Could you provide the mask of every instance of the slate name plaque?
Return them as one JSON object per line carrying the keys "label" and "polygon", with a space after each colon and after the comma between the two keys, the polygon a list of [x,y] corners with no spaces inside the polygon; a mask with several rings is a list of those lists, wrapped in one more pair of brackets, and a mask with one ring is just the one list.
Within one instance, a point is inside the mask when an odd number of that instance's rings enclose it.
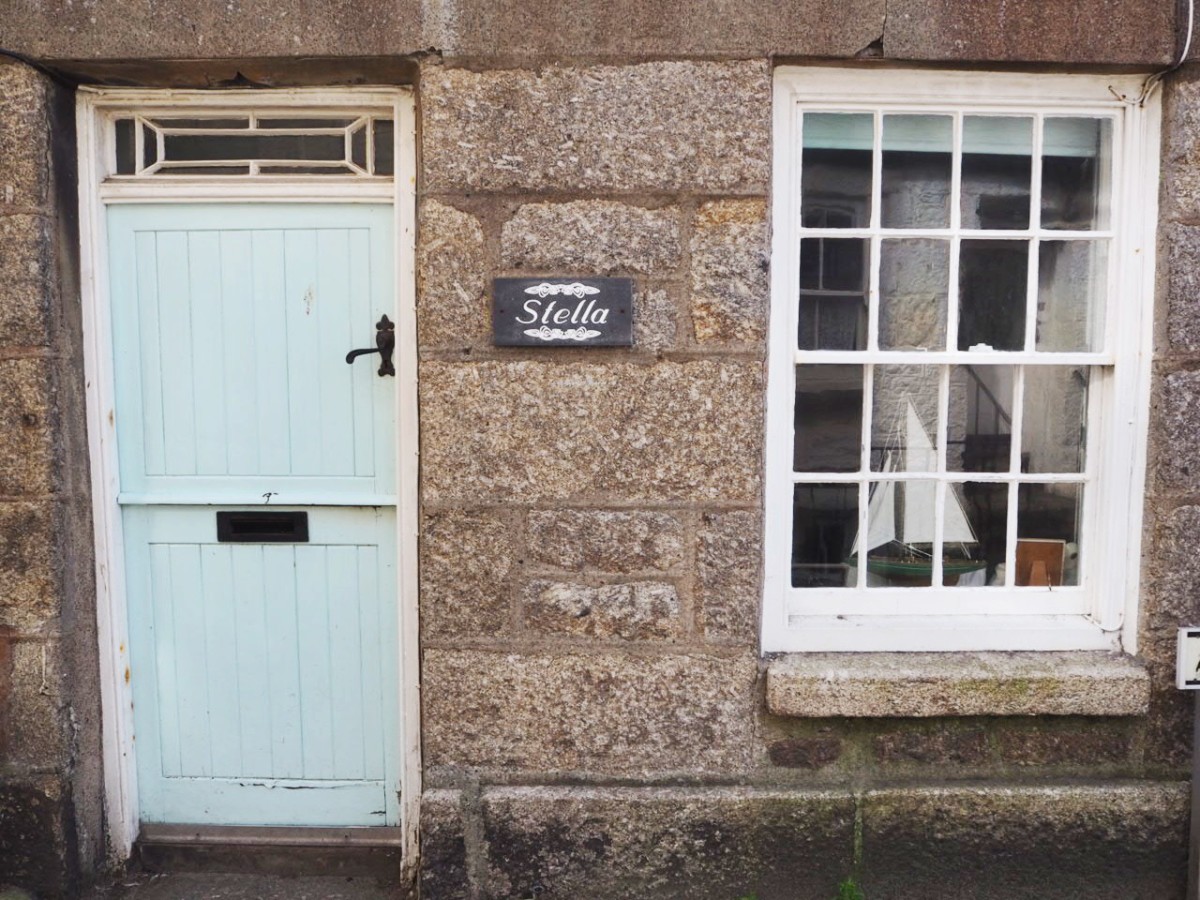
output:
{"label": "slate name plaque", "polygon": [[546,277],[542,278],[497,278],[493,280],[493,345],[500,346],[576,347],[583,346],[632,346],[633,280],[628,278],[598,278]]}

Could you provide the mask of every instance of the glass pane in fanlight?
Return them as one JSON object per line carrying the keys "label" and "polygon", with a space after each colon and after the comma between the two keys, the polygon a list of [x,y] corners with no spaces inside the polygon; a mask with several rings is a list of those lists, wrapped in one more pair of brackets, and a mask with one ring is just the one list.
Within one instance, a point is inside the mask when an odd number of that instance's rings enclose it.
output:
{"label": "glass pane in fanlight", "polygon": [[392,120],[378,119],[373,122],[374,168],[373,175],[394,175],[394,128]]}
{"label": "glass pane in fanlight", "polygon": [[281,135],[259,134],[233,135],[169,135],[165,136],[165,159],[175,161],[304,160],[342,160],[345,154],[345,141],[342,135]]}
{"label": "glass pane in fanlight", "polygon": [[351,152],[350,156],[353,163],[363,169],[367,169],[367,128],[365,123],[354,130],[351,134]]}
{"label": "glass pane in fanlight", "polygon": [[863,367],[850,365],[800,365],[796,370],[793,469],[798,472],[847,472],[859,470],[861,458],[863,397]]}
{"label": "glass pane in fanlight", "polygon": [[806,113],[803,118],[802,181],[801,194],[803,223],[805,227],[835,228],[868,226],[870,222],[870,209],[874,131],[874,116],[870,114]]}
{"label": "glass pane in fanlight", "polygon": [[261,129],[310,129],[345,128],[357,121],[355,117],[337,117],[329,118],[311,117],[307,118],[267,117],[258,116],[257,127]]}
{"label": "glass pane in fanlight", "polygon": [[116,174],[126,175],[135,173],[136,167],[136,122],[132,119],[119,119],[114,122],[114,133],[116,152]]}
{"label": "glass pane in fanlight", "polygon": [[844,587],[854,583],[853,563],[849,562],[858,526],[858,484],[799,484],[794,486],[792,543],[790,583],[794,587]]}
{"label": "glass pane in fanlight", "polygon": [[249,127],[249,117],[225,117],[215,118],[189,117],[187,118],[156,118],[152,121],[159,127],[166,129],[245,129]]}

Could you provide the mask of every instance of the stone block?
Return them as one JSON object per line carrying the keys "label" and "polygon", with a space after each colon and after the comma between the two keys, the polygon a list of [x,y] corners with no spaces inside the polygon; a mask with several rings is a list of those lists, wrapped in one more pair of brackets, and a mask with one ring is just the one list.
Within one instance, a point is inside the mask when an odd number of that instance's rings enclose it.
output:
{"label": "stone block", "polygon": [[765,341],[769,304],[769,243],[765,200],[716,201],[703,204],[696,215],[691,240],[691,314],[695,337],[698,343],[729,342],[761,344]]}
{"label": "stone block", "polygon": [[822,769],[836,762],[841,756],[843,749],[843,741],[839,736],[830,734],[820,736],[783,738],[770,742],[767,746],[768,757],[772,765],[784,768],[812,770]]}
{"label": "stone block", "polygon": [[656,352],[675,349],[677,345],[678,320],[678,310],[673,298],[668,290],[651,288],[639,289],[635,282],[633,331],[634,337],[634,348],[641,351]]}
{"label": "stone block", "polygon": [[1200,372],[1185,371],[1168,374],[1159,383],[1159,399],[1156,419],[1152,423],[1150,438],[1152,442],[1155,478],[1162,487],[1190,493],[1200,491]]}
{"label": "stone block", "polygon": [[1168,78],[1164,91],[1164,127],[1162,133],[1162,183],[1160,193],[1160,212],[1165,219],[1176,218],[1194,221],[1200,218],[1200,77],[1188,68]]}
{"label": "stone block", "polygon": [[1142,615],[1154,625],[1168,629],[1167,640],[1163,650],[1173,657],[1175,650],[1175,628],[1193,623],[1200,614],[1200,556],[1195,552],[1200,543],[1200,506],[1188,505],[1161,512],[1149,551],[1155,577],[1146,579],[1148,601]]}
{"label": "stone block", "polygon": [[776,54],[849,58],[882,34],[885,12],[884,0],[799,0],[785,4],[762,0],[702,0],[672,7],[627,0],[462,0],[453,4],[429,4],[426,31],[427,43],[446,50],[446,56],[515,56],[542,59],[574,56],[628,58],[632,57],[729,56],[765,58]]}
{"label": "stone block", "polygon": [[957,900],[1041,900],[1053,896],[1099,900],[1182,900],[1186,878],[1188,789],[1186,783],[1144,783],[1056,786],[920,788],[868,792],[863,801],[863,889],[866,896],[913,900],[947,896],[947,887]]}
{"label": "stone block", "polygon": [[[42,346],[49,342],[49,315],[55,275],[53,271],[53,234],[50,220],[38,215],[4,215],[3,193],[5,189],[4,176],[0,175],[0,344],[7,347]],[[4,130],[0,124],[0,141],[4,140]]]}
{"label": "stone block", "polygon": [[481,896],[491,898],[529,897],[541,887],[544,896],[588,900],[639,897],[660,900],[727,900],[755,895],[763,900],[834,897],[838,881],[850,871],[853,842],[854,801],[848,794],[754,790],[745,788],[527,788],[489,788],[482,799],[487,857],[486,882]]}
{"label": "stone block", "polygon": [[421,627],[426,639],[454,636],[490,635],[507,630],[510,611],[510,573],[514,564],[514,529],[502,515],[489,511],[446,510],[424,514],[422,522],[421,546]]}
{"label": "stone block", "polygon": [[0,503],[0,626],[23,631],[37,630],[58,614],[60,601],[54,551],[55,543],[52,504],[45,502]]}
{"label": "stone block", "polygon": [[527,522],[528,557],[535,563],[563,570],[593,570],[609,573],[663,572],[675,569],[685,562],[684,524],[678,514],[649,511],[582,510],[561,510],[530,511]]}
{"label": "stone block", "polygon": [[468,878],[465,827],[461,813],[462,799],[460,792],[455,790],[425,790],[421,799],[421,856],[420,879],[422,896],[439,900],[467,900],[471,896]]}
{"label": "stone block", "polygon": [[1130,764],[1134,751],[1134,735],[1128,728],[1121,725],[1103,727],[1094,722],[1071,722],[1059,727],[1044,723],[1032,729],[1009,727],[997,730],[995,738],[998,755],[1004,763],[1021,767],[1053,766],[1058,767],[1074,767],[1084,773],[1094,773],[1097,768],[1111,769],[1121,764]]}
{"label": "stone block", "polygon": [[490,270],[482,225],[475,216],[434,200],[427,200],[421,203],[417,253],[418,298],[417,302],[418,340],[420,348],[459,347],[490,343],[491,324],[488,274]]}
{"label": "stone block", "polygon": [[[48,112],[50,92],[47,79],[28,66],[9,60],[0,61],[0,159],[4,160],[4,167],[0,172],[0,215],[16,210],[43,209],[49,206],[51,186],[50,126]],[[0,230],[0,257],[4,249],[3,234]],[[0,23],[0,34],[5,26]]]}
{"label": "stone block", "polygon": [[1173,62],[1176,41],[1174,6],[1146,0],[1125,4],[1115,0],[1079,0],[1070,4],[1046,3],[1039,0],[980,0],[966,4],[953,0],[897,0],[888,4],[886,27],[882,33],[882,53],[892,59],[1075,63],[1165,65]]}
{"label": "stone block", "polygon": [[530,583],[525,589],[522,607],[523,620],[526,629],[539,634],[634,640],[657,640],[677,638],[683,630],[680,599],[675,585],[661,582],[636,582],[596,586],[540,580]]}
{"label": "stone block", "polygon": [[49,375],[49,361],[35,358],[0,360],[0,496],[15,496],[47,493],[53,491],[53,442],[50,419],[54,403]]}
{"label": "stone block", "polygon": [[753,641],[758,633],[761,589],[760,585],[762,520],[758,511],[732,511],[705,514],[698,534],[696,603],[699,626],[707,639],[733,639],[745,642]]}
{"label": "stone block", "polygon": [[1042,653],[971,652],[950,654],[910,653],[835,654],[791,654],[772,661],[767,672],[767,708],[776,715],[822,718],[835,717],[895,717],[910,718],[955,716],[1136,716],[1147,712],[1151,684],[1145,670],[1127,657],[1100,652]]}
{"label": "stone block", "polygon": [[35,896],[47,898],[75,897],[74,861],[68,854],[66,836],[72,825],[68,816],[64,787],[58,778],[41,776],[28,782],[0,781],[0,887],[7,885],[32,892]]}
{"label": "stone block", "polygon": [[506,268],[538,273],[559,273],[597,275],[667,275],[679,267],[681,258],[680,215],[677,209],[649,209],[605,200],[585,200],[565,203],[523,204],[503,226],[501,241],[502,264]]}
{"label": "stone block", "polygon": [[1163,227],[1161,240],[1165,247],[1165,272],[1167,279],[1167,340],[1172,348],[1183,350],[1200,350],[1200,227],[1174,224]]}
{"label": "stone block", "polygon": [[273,0],[253,3],[239,0],[217,5],[199,0],[159,0],[150,14],[136,14],[128,4],[113,2],[78,3],[71,0],[12,0],[0,25],[0,45],[40,59],[182,59],[310,56],[343,57],[396,56],[427,49],[421,38],[421,0],[322,0],[317,4],[304,0]]}
{"label": "stone block", "polygon": [[936,726],[932,728],[909,728],[881,733],[874,736],[872,744],[875,760],[883,764],[914,763],[941,766],[978,766],[987,762],[990,755],[986,733],[979,727],[958,728],[951,726]]}
{"label": "stone block", "polygon": [[678,502],[695,501],[758,502],[761,474],[763,387],[761,365],[748,361],[659,362],[654,365],[520,362],[450,363],[427,361],[421,367],[423,489],[426,502],[568,502],[601,505],[624,501]]}
{"label": "stone block", "polygon": [[565,67],[481,72],[453,68],[428,71],[422,83],[423,154],[428,192],[529,190],[538,191],[675,191],[765,194],[768,185],[771,88],[770,71],[765,59],[753,61],[717,62],[654,62],[624,66]]}
{"label": "stone block", "polygon": [[510,654],[479,651],[425,650],[423,676],[425,763],[428,768],[492,769],[506,772],[625,774],[672,772],[731,774],[747,768],[757,667],[754,655],[723,657],[692,655],[637,656],[614,652]]}
{"label": "stone block", "polygon": [[62,712],[64,704],[61,696],[62,664],[57,643],[38,640],[22,640],[11,643],[11,667],[8,712],[8,763],[44,770],[65,769],[69,765],[66,723]]}

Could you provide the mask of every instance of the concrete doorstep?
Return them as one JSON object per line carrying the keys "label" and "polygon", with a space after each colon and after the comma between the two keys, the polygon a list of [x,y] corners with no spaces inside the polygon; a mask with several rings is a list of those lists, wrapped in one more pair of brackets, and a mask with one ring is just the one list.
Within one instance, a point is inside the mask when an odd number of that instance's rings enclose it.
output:
{"label": "concrete doorstep", "polygon": [[[394,884],[385,884],[373,878],[360,876],[313,876],[255,875],[220,873],[142,873],[127,876],[93,889],[84,895],[83,900],[386,900],[395,900],[399,895],[399,888]],[[10,900],[8,895],[0,890],[0,900]],[[24,896],[14,896],[12,900],[27,900]]]}

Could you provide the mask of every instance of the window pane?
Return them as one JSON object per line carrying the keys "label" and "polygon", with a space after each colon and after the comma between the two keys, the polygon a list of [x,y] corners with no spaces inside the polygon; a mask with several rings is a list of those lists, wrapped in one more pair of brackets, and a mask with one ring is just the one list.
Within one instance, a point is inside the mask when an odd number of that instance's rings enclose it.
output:
{"label": "window pane", "polygon": [[963,140],[961,210],[962,227],[969,229],[1024,229],[1029,227],[1030,217],[1033,119],[1029,118],[980,116],[965,116],[963,122]]}
{"label": "window pane", "polygon": [[225,135],[169,135],[165,136],[165,158],[169,160],[191,161],[260,159],[269,160],[339,160],[345,157],[345,141],[342,135],[273,135],[269,134]]}
{"label": "window pane", "polygon": [[114,124],[114,132],[116,148],[116,174],[134,174],[136,167],[135,121],[131,119],[119,119]]}
{"label": "window pane", "polygon": [[866,227],[870,221],[870,207],[874,127],[872,114],[839,114],[813,113],[803,117],[802,194],[802,219],[805,227]]}
{"label": "window pane", "polygon": [[1044,125],[1043,172],[1042,181],[1042,227],[1049,229],[1094,230],[1108,227],[1108,167],[1111,156],[1111,120],[1091,118],[1046,118]]}
{"label": "window pane", "polygon": [[835,366],[813,365],[796,367],[794,470],[800,472],[843,472],[859,470],[862,433],[863,368],[859,366],[839,365]]}
{"label": "window pane", "polygon": [[936,445],[940,366],[877,365],[874,370],[871,461],[872,471],[934,472],[938,469],[938,457]]}
{"label": "window pane", "polygon": [[932,582],[933,515],[936,486],[934,481],[904,481],[889,480],[871,483],[868,507],[867,552],[867,586],[899,586],[910,587],[929,586]]}
{"label": "window pane", "polygon": [[326,128],[344,128],[356,121],[356,117],[314,118],[277,118],[260,116],[257,120],[258,127],[264,129],[303,129]]}
{"label": "window pane", "polygon": [[947,485],[944,509],[943,540],[944,557],[943,561],[944,583],[963,586],[1005,585],[1005,565],[1007,542],[1007,521],[1009,488],[1008,484],[968,482]]}
{"label": "window pane", "polygon": [[947,444],[947,470],[952,471],[975,472],[1009,472],[1011,467],[1011,429],[1015,368],[1004,366],[977,366],[963,365],[950,368]]}
{"label": "window pane", "polygon": [[881,349],[944,349],[946,345],[946,329],[950,249],[947,241],[919,239],[881,241],[880,280],[879,344]]}
{"label": "window pane", "polygon": [[154,118],[154,124],[162,128],[177,129],[244,129],[249,127],[249,119],[245,117],[225,117],[223,118]]}
{"label": "window pane", "polygon": [[379,119],[373,121],[374,149],[374,168],[372,174],[379,175],[392,175],[394,171],[394,129],[392,120]]}
{"label": "window pane", "polygon": [[1023,471],[1041,474],[1083,472],[1085,463],[1088,381],[1089,371],[1086,367],[1066,366],[1027,366],[1025,370],[1025,379],[1021,455]]}
{"label": "window pane", "polygon": [[1064,483],[1060,484],[1024,484],[1019,487],[1016,562],[1017,569],[1015,583],[1020,586],[1071,586],[1079,584],[1080,559],[1079,524],[1082,502],[1082,485]]}
{"label": "window pane", "polygon": [[367,167],[367,129],[365,123],[351,133],[351,159],[355,164],[364,169]]}
{"label": "window pane", "polygon": [[841,484],[798,484],[794,488],[793,531],[791,570],[791,582],[794,587],[843,587],[853,581],[851,564],[847,564],[858,525],[858,486]]}
{"label": "window pane", "polygon": [[953,129],[951,116],[894,115],[884,117],[882,140],[882,188],[881,207],[883,227],[902,228],[940,228],[949,226],[949,220]]}
{"label": "window pane", "polygon": [[1107,281],[1107,241],[1044,241],[1039,248],[1039,286],[1036,349],[1043,351],[1094,351],[1102,349]]}
{"label": "window pane", "polygon": [[869,241],[862,239],[805,238],[801,242],[798,347],[802,349],[861,349],[866,346],[867,328],[867,255],[869,251]]}
{"label": "window pane", "polygon": [[961,245],[959,277],[959,322],[958,349],[965,351],[982,344],[982,349],[1003,350],[1021,350],[1024,346],[1028,245],[1025,241],[964,240]]}

